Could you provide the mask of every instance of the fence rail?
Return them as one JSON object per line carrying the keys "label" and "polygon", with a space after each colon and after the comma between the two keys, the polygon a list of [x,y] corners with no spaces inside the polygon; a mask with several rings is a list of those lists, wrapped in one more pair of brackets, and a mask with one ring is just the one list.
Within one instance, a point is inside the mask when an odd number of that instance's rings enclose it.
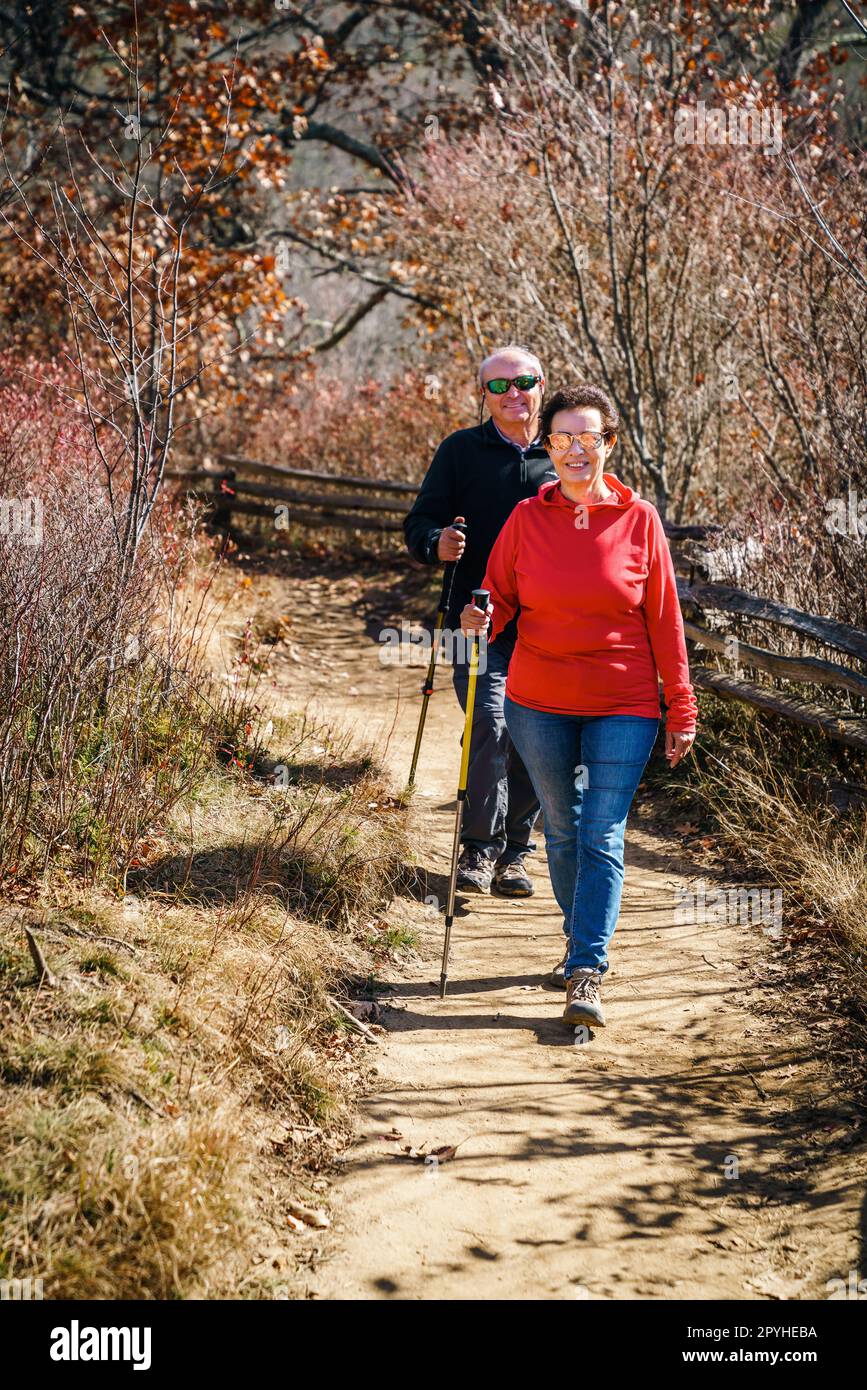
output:
{"label": "fence rail", "polygon": [[[741,667],[793,684],[804,684],[847,692],[860,700],[867,698],[867,672],[813,654],[785,655],[708,626],[708,612],[783,628],[867,665],[867,633],[853,626],[796,609],[724,584],[707,582],[701,544],[723,531],[720,525],[676,525],[666,522],[665,527],[678,575],[678,588],[688,645],[734,661],[734,671],[697,664],[691,649],[691,675],[696,686],[822,731],[835,741],[860,749],[867,749],[867,719],[851,709],[835,710],[786,690],[743,679]],[[274,465],[232,454],[220,457],[220,469],[178,469],[165,475],[182,489],[210,502],[213,525],[229,530],[234,513],[271,519],[277,528],[292,524],[384,533],[402,532],[402,519],[418,489],[417,484]]]}
{"label": "fence rail", "polygon": [[[167,471],[167,479],[178,484],[181,489],[209,503],[213,524],[221,529],[230,529],[233,514],[270,517],[278,529],[285,529],[288,523],[353,530],[399,532],[409,503],[397,499],[414,497],[418,485],[361,477],[348,477],[318,471],[267,464],[236,455],[228,455],[221,459],[222,469],[183,469]],[[280,485],[289,480],[326,485],[328,490],[307,490]]]}
{"label": "fence rail", "polygon": [[240,469],[277,477],[293,477],[355,488],[397,493],[414,497],[418,490],[418,484],[368,478],[363,476],[346,476],[276,465],[265,464],[236,455],[225,455],[221,461],[236,472]]}
{"label": "fence rail", "polygon": [[708,626],[707,613],[714,612],[755,622],[783,627],[822,646],[867,663],[867,633],[851,625],[808,612],[725,585],[696,579],[696,571],[702,569],[702,552],[689,545],[680,550],[678,536],[668,535],[677,571],[688,566],[689,578],[678,576],[677,583],[688,646],[719,654],[734,665],[733,671],[698,664],[690,651],[690,675],[695,686],[779,715],[795,723],[820,729],[836,742],[860,749],[867,749],[867,719],[853,710],[831,709],[788,690],[743,679],[740,668],[761,672],[791,684],[805,684],[849,692],[863,701],[867,696],[867,673],[835,661],[807,654],[785,655]]}

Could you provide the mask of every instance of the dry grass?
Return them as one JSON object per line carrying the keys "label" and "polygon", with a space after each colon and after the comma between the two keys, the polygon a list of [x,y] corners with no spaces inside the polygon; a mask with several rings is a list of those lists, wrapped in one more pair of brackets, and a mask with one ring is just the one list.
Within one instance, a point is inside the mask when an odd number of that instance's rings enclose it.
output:
{"label": "dry grass", "polygon": [[[3,668],[16,699],[8,701],[0,773],[6,847],[7,898],[0,905],[0,1213],[0,1278],[41,1278],[48,1298],[268,1297],[289,1287],[322,1238],[290,1208],[317,1208],[350,1129],[353,1097],[366,1082],[372,1049],[332,1003],[406,943],[386,914],[407,853],[404,811],[384,785],[374,755],[293,714],[271,717],[258,702],[258,685],[284,627],[257,633],[247,612],[251,581],[197,553],[194,532],[167,516],[165,543],[138,588],[141,658],[119,666],[108,684],[100,674],[112,653],[114,609],[70,649],[76,603],[100,617],[101,573],[111,574],[111,552],[76,513],[48,537],[63,560],[31,621],[27,682]],[[31,558],[6,549],[1,596],[11,609],[34,581]],[[57,984],[40,982],[26,944],[25,926],[37,936]],[[89,585],[82,598],[79,559],[99,551]]]}
{"label": "dry grass", "polygon": [[[766,949],[777,953],[784,966],[780,979],[780,1008],[803,1020],[805,998],[817,1047],[824,1055],[848,1101],[867,1111],[867,925],[863,914],[867,893],[867,808],[850,794],[835,804],[834,789],[862,786],[867,779],[859,754],[835,748],[809,731],[763,717],[749,708],[701,695],[702,716],[695,760],[672,778],[666,771],[655,779],[669,806],[679,803],[704,820],[703,832],[716,831],[715,846],[735,875],[782,889],[783,935]],[[700,862],[702,839],[689,849]]]}
{"label": "dry grass", "polygon": [[716,753],[712,760],[704,756],[702,746],[690,777],[690,789],[710,811],[729,848],[743,863],[759,867],[794,896],[814,926],[827,928],[858,951],[867,947],[863,916],[867,884],[867,817],[858,797],[847,800],[844,810],[834,804],[833,789],[860,787],[864,777],[863,760],[849,750],[835,749],[812,733],[778,721],[768,721],[750,709],[703,697],[703,706],[711,715],[706,728],[700,731],[700,744]]}
{"label": "dry grass", "polygon": [[756,754],[748,754],[733,771],[725,786],[706,784],[704,795],[730,848],[736,850],[744,862],[770,872],[778,885],[794,892],[816,926],[826,926],[859,951],[867,948],[863,911],[867,892],[867,819],[861,814],[842,822],[828,815],[826,808],[805,805],[787,774],[761,764]]}
{"label": "dry grass", "polygon": [[[5,1009],[0,1046],[3,1237],[0,1276],[42,1278],[49,1298],[269,1297],[291,1287],[299,1261],[313,1257],[319,1237],[314,1230],[293,1231],[289,1203],[317,1206],[350,1129],[352,1096],[365,1081],[373,1048],[341,1020],[328,997],[345,993],[348,978],[369,975],[395,942],[383,909],[406,852],[402,817],[364,756],[352,758],[308,727],[295,732],[294,756],[282,759],[297,778],[281,789],[257,783],[236,768],[212,776],[166,830],[146,844],[136,883],[122,900],[56,883],[29,905],[0,911],[0,973]],[[38,985],[22,931],[32,926],[59,986]]]}
{"label": "dry grass", "polygon": [[780,1011],[810,1029],[817,1055],[824,1057],[837,1112],[860,1111],[861,1125],[867,1117],[867,933],[863,910],[867,897],[867,816],[862,812],[842,822],[822,808],[795,799],[788,779],[778,773],[773,786],[765,768],[740,767],[721,795],[711,800],[729,852],[746,864],[757,866],[763,883],[770,878],[782,891],[784,937],[773,947],[785,965],[778,992]]}

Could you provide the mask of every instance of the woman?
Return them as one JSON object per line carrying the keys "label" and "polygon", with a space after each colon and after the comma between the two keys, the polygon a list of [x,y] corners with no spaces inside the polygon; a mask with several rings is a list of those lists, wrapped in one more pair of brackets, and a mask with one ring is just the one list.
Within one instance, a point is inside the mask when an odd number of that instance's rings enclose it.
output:
{"label": "woman", "polygon": [[656,738],[660,714],[658,678],[662,678],[666,709],[666,758],[674,768],[694,741],[697,707],[691,683],[673,565],[657,509],[603,468],[617,440],[618,417],[609,397],[599,388],[582,385],[559,391],[546,402],[541,417],[541,436],[559,478],[513,509],[491,552],[483,584],[492,596],[486,615],[469,603],[461,613],[463,631],[480,631],[491,619],[491,642],[520,608],[517,641],[508,672],[504,707],[507,730],[529,773],[543,809],[547,856],[554,895],[564,915],[567,950],[553,976],[568,983],[564,1023],[604,1025],[600,986],[608,966],[607,947],[618,918],[623,882],[624,832],[628,811]]}

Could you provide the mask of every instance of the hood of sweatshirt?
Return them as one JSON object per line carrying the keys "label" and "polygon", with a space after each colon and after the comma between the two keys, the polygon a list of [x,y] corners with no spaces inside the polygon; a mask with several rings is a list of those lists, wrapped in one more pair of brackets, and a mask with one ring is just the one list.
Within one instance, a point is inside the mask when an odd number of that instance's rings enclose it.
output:
{"label": "hood of sweatshirt", "polygon": [[544,504],[562,507],[573,512],[580,506],[589,511],[603,509],[624,510],[641,498],[639,492],[624,484],[614,474],[602,473],[603,481],[617,497],[617,501],[611,500],[583,503],[572,502],[563,495],[559,479],[542,484],[539,490],[538,497]]}

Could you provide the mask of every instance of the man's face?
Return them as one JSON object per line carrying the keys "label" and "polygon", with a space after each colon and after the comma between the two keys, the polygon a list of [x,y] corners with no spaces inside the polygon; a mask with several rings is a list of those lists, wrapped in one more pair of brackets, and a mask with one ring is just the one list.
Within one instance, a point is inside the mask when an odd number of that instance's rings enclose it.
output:
{"label": "man's face", "polygon": [[[512,384],[504,395],[493,395],[485,385],[483,389],[484,403],[495,423],[505,432],[508,426],[517,423],[531,422],[538,415],[541,408],[544,385],[544,379],[525,392]],[[492,359],[484,369],[484,383],[499,378],[512,379],[523,375],[539,376],[539,368],[535,362],[523,354],[503,354]]]}

